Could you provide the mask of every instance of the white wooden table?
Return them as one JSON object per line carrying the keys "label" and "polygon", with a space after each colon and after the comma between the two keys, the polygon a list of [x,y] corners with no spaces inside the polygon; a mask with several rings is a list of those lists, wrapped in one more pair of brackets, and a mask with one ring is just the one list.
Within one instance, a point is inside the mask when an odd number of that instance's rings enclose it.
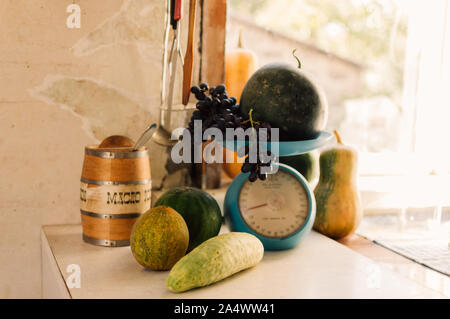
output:
{"label": "white wooden table", "polygon": [[[385,267],[314,231],[297,247],[291,250],[275,252],[266,252],[262,261],[255,267],[244,271],[213,285],[178,294],[170,292],[164,284],[169,272],[157,272],[143,269],[134,259],[129,247],[109,248],[94,246],[83,242],[81,238],[81,225],[59,225],[55,226],[44,226],[41,233],[42,247],[43,298],[223,298],[227,299],[240,298],[376,298],[446,298],[437,292],[399,275]],[[80,287],[67,287],[76,284],[75,271],[80,270]],[[223,226],[222,232],[229,231]]]}

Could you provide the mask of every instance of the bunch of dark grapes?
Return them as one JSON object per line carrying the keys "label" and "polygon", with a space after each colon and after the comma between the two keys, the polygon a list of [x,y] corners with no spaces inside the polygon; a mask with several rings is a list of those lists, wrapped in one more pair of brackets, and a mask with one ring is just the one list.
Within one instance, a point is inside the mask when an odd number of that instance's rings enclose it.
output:
{"label": "bunch of dark grapes", "polygon": [[194,120],[202,120],[202,133],[208,128],[214,127],[219,129],[224,132],[226,128],[235,128],[239,127],[242,120],[240,113],[239,105],[236,104],[237,101],[235,97],[229,97],[226,92],[224,84],[220,84],[215,87],[210,87],[205,83],[203,83],[198,86],[193,86],[190,91],[194,94],[198,101],[196,105],[196,109],[193,114],[189,123],[189,130],[193,133],[194,124]]}
{"label": "bunch of dark grapes", "polygon": [[[255,182],[258,178],[263,181],[264,181],[268,175],[260,170],[264,167],[269,168],[274,157],[272,153],[268,150],[265,151],[261,149],[261,145],[258,143],[260,140],[269,141],[270,137],[270,131],[271,127],[270,124],[265,122],[261,124],[257,122],[253,126],[255,134],[257,134],[256,139],[257,143],[249,144],[252,146],[246,146],[245,151],[245,155],[249,154],[251,147],[255,147],[257,156],[256,163],[251,161],[250,155],[246,157],[241,169],[242,173],[246,173],[251,172],[248,178],[250,182]],[[260,130],[260,128],[264,128],[267,130]]]}
{"label": "bunch of dark grapes", "polygon": [[[196,104],[196,109],[193,113],[188,125],[188,129],[192,135],[194,131],[194,120],[202,120],[202,134],[209,128],[218,128],[225,134],[226,128],[242,128],[245,130],[252,126],[257,137],[257,142],[261,139],[270,140],[270,123],[252,122],[248,120],[244,120],[240,108],[235,97],[229,97],[224,84],[220,84],[215,87],[209,87],[207,83],[203,83],[198,86],[192,86],[191,91],[195,96],[198,101]],[[261,167],[270,166],[273,158],[272,154],[268,151],[264,154],[259,148],[259,144],[255,142],[254,146],[245,146],[245,152],[246,158],[241,170],[244,174],[250,172],[249,181],[253,182],[258,179],[265,180],[267,174],[261,173]],[[250,147],[257,147],[257,163],[250,163],[249,157]],[[266,128],[267,132],[260,131],[259,128]]]}

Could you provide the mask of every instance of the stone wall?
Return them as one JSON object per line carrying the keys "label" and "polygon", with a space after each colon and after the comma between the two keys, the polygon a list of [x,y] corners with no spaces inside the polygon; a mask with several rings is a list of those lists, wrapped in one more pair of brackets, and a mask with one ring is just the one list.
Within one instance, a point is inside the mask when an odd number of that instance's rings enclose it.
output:
{"label": "stone wall", "polygon": [[[65,12],[73,0],[1,0],[0,5],[0,159],[2,170],[0,185],[0,298],[36,298],[41,296],[40,226],[47,224],[63,224],[80,223],[79,200],[79,184],[85,145],[97,143],[110,135],[125,135],[136,140],[148,124],[158,121],[160,101],[165,1],[131,0],[77,0],[81,10],[80,28],[69,28],[66,22],[72,12]],[[154,187],[159,188],[167,175],[166,162],[168,156],[164,149],[152,144],[150,154]],[[188,19],[188,5],[185,5],[182,39],[184,52]],[[175,84],[175,101],[181,102],[181,76]],[[172,126],[182,125],[185,120],[185,112],[178,112]],[[199,78],[198,57],[194,64],[194,78]],[[172,178],[183,179],[182,174]]]}

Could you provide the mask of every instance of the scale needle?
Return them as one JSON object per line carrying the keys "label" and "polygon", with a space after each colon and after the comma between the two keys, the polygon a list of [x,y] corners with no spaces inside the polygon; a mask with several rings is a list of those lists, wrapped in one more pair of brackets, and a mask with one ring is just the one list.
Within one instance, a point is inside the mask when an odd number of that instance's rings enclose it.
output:
{"label": "scale needle", "polygon": [[269,204],[265,203],[263,204],[262,204],[255,206],[252,207],[247,209],[248,210],[254,209],[266,206]]}

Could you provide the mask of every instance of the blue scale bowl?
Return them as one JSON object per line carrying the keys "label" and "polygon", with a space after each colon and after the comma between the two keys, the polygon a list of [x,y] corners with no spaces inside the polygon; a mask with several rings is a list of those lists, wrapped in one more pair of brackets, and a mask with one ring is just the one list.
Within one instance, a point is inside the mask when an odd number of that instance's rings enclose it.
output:
{"label": "blue scale bowl", "polygon": [[[322,131],[317,138],[309,140],[293,141],[270,142],[264,143],[259,143],[278,156],[291,156],[306,153],[326,145],[333,136],[330,132]],[[249,145],[249,142],[238,140],[236,141],[227,140],[223,141],[219,141],[224,147],[230,150],[235,151],[246,145]],[[278,152],[276,151],[276,147],[278,147]]]}

